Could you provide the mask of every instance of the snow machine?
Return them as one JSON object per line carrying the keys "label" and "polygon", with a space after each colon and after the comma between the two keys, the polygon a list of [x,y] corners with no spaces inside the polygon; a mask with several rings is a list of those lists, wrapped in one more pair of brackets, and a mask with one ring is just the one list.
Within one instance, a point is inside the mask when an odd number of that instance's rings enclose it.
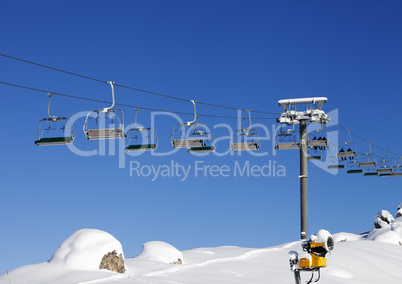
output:
{"label": "snow machine", "polygon": [[[326,259],[326,254],[334,249],[334,241],[331,235],[328,231],[324,230],[320,230],[315,234],[311,236],[310,240],[302,242],[301,247],[306,253],[299,258],[298,252],[294,251],[289,252],[289,258],[291,271],[294,271],[295,281],[296,284],[300,284],[301,280],[300,271],[306,271],[312,273],[311,278],[305,284],[309,284],[313,282],[318,282],[320,279],[320,268],[323,268],[327,266]],[[317,278],[314,279],[314,273],[317,272],[318,274]]]}

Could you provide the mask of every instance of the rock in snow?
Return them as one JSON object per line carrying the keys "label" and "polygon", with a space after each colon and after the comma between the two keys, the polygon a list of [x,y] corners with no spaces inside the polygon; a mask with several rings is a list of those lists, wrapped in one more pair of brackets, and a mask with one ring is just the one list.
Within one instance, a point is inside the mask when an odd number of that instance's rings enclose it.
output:
{"label": "rock in snow", "polygon": [[378,228],[383,228],[389,225],[393,222],[394,222],[394,219],[390,212],[386,210],[382,210],[375,215],[375,220],[374,222],[375,228],[380,229]]}
{"label": "rock in snow", "polygon": [[150,242],[144,243],[142,247],[142,251],[137,255],[136,259],[142,259],[161,263],[170,264],[183,264],[183,256],[182,252],[181,252],[171,245],[167,243],[159,241],[152,241]]}
{"label": "rock in snow", "polygon": [[398,206],[396,217],[397,218],[402,216],[402,204],[401,202]]}
{"label": "rock in snow", "polygon": [[99,266],[99,269],[104,269],[120,273],[124,273],[125,271],[125,263],[122,254],[117,255],[116,249],[112,251],[114,252],[110,252],[104,255]]}
{"label": "rock in snow", "polygon": [[[123,261],[123,269],[124,267],[124,256],[122,246],[118,240],[108,233],[100,230],[92,229],[83,229],[74,233],[69,237],[63,241],[59,248],[55,251],[49,262],[50,263],[63,266],[67,268],[83,270],[99,270],[102,259],[107,255],[115,251],[116,256],[121,258]],[[124,270],[119,270],[124,272]]]}

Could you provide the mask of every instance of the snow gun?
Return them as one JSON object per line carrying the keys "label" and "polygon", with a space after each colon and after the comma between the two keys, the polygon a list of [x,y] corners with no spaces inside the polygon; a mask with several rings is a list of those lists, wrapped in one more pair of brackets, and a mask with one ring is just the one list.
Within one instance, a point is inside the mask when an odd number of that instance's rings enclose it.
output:
{"label": "snow gun", "polygon": [[[289,259],[291,271],[294,271],[295,281],[296,284],[301,284],[301,280],[300,271],[306,271],[312,273],[311,278],[305,284],[309,284],[313,282],[318,282],[320,279],[320,268],[326,268],[326,259],[325,257],[327,253],[333,250],[334,246],[334,241],[331,235],[328,231],[324,230],[319,230],[318,232],[311,236],[309,240],[301,243],[302,248],[305,253],[299,257],[298,253],[294,251],[289,252]],[[314,279],[314,273],[317,272],[318,274],[317,278]]]}

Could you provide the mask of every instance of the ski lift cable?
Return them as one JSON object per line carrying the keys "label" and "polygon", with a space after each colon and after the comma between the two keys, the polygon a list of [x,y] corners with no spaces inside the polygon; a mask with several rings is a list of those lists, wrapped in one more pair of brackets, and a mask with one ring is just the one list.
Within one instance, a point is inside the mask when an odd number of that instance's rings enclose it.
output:
{"label": "ski lift cable", "polygon": [[17,60],[26,63],[49,69],[56,71],[61,72],[72,75],[95,81],[103,83],[106,83],[106,81],[104,81],[94,78],[87,76],[82,75],[67,71],[52,67],[37,63],[19,58],[18,58],[4,54],[0,54],[0,56],[6,57],[10,59]]}
{"label": "ski lift cable", "polygon": [[[110,83],[106,81],[91,77],[72,72],[53,67],[38,63],[19,58],[4,54],[0,54],[0,56],[30,64],[41,67],[60,72],[90,80],[102,83]],[[189,102],[192,100],[185,99],[178,97],[159,93],[132,87],[119,84],[114,84],[116,86],[136,91],[163,97],[176,100]],[[234,110],[244,110],[244,109],[226,106],[215,104],[203,102],[199,102],[197,103],[209,106],[222,108]],[[279,113],[259,111],[253,111],[257,113],[270,114],[278,115]]]}
{"label": "ski lift cable", "polygon": [[[84,100],[93,102],[97,102],[102,103],[109,104],[112,102],[88,98],[77,96],[48,91],[31,87],[24,86],[0,81],[0,84],[16,87],[35,91],[49,94],[50,93],[54,95],[62,96],[70,98]],[[141,107],[142,109],[152,111],[158,111],[167,112],[184,115],[195,115],[192,113],[182,112],[166,110],[151,108]],[[238,117],[228,116],[209,115],[207,114],[199,114],[199,116],[206,117],[217,118],[234,119],[238,119]],[[139,106],[135,106],[126,104],[116,103],[116,105],[119,105],[124,107],[135,108]],[[260,120],[269,120],[271,119],[276,120],[276,118],[263,117],[259,118],[256,117],[255,119]]]}

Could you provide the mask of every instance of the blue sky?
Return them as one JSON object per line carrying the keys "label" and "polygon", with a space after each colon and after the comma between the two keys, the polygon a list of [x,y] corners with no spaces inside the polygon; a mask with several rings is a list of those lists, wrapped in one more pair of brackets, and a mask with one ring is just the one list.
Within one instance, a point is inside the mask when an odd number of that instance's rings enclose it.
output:
{"label": "blue sky", "polygon": [[[323,110],[330,112],[337,110],[339,123],[362,137],[393,152],[402,154],[400,123],[402,57],[401,53],[402,3],[396,1],[155,1],[3,1],[0,16],[2,28],[1,53],[104,80],[112,80],[120,84],[182,98],[245,109],[279,113],[283,110],[277,104],[278,99],[324,96],[329,99]],[[112,155],[84,157],[75,154],[65,147],[36,147],[37,124],[46,114],[47,95],[43,93],[0,85],[4,126],[1,142],[2,155],[1,172],[2,192],[0,250],[0,271],[47,260],[62,241],[78,229],[93,228],[108,231],[122,243],[126,256],[135,256],[145,241],[163,240],[182,250],[198,247],[228,245],[264,247],[296,240],[299,236],[299,155],[297,151],[272,152],[272,140],[262,142],[262,148],[268,155],[256,157],[249,154],[195,157],[182,150],[170,156],[157,156],[146,153],[138,157],[126,156],[125,168],[119,168],[119,156]],[[402,202],[401,178],[368,178],[343,172],[333,175],[309,163],[309,234],[323,227],[333,233],[344,231],[357,233],[372,228],[375,213],[384,208],[395,214],[398,203]],[[82,97],[110,101],[110,89],[108,85],[0,57],[1,81]],[[196,162],[209,166],[228,166],[232,170],[229,177],[196,176],[192,174],[184,181],[177,177],[152,179],[144,177],[130,176],[129,161],[148,167],[177,164],[194,169]],[[182,112],[192,112],[192,104],[115,87],[117,103]],[[54,96],[52,100],[52,114],[67,116],[108,106],[98,103]],[[260,167],[273,163],[286,167],[286,177],[233,177],[235,163]],[[169,117],[160,117],[155,126],[159,139],[159,154],[171,150],[170,133],[176,121]],[[87,150],[97,149],[97,142],[85,140],[81,119],[76,123],[76,147]],[[236,111],[198,104],[199,113],[220,116],[236,116]],[[203,122],[209,126],[225,123],[236,129],[237,120],[231,119],[204,117]],[[142,110],[139,117],[144,126],[151,123],[151,111]],[[134,121],[134,109],[123,107],[128,125]],[[333,125],[329,131],[339,130],[339,141],[347,140],[347,133]],[[355,138],[360,153],[368,151],[368,144]],[[253,119],[271,130],[276,121]],[[222,140],[217,150],[223,152],[229,146]],[[216,129],[217,138],[229,134],[223,129]],[[276,117],[268,114],[253,114],[253,117]],[[191,116],[180,115],[184,121],[191,120]],[[385,155],[381,150],[372,149],[379,155]]]}

